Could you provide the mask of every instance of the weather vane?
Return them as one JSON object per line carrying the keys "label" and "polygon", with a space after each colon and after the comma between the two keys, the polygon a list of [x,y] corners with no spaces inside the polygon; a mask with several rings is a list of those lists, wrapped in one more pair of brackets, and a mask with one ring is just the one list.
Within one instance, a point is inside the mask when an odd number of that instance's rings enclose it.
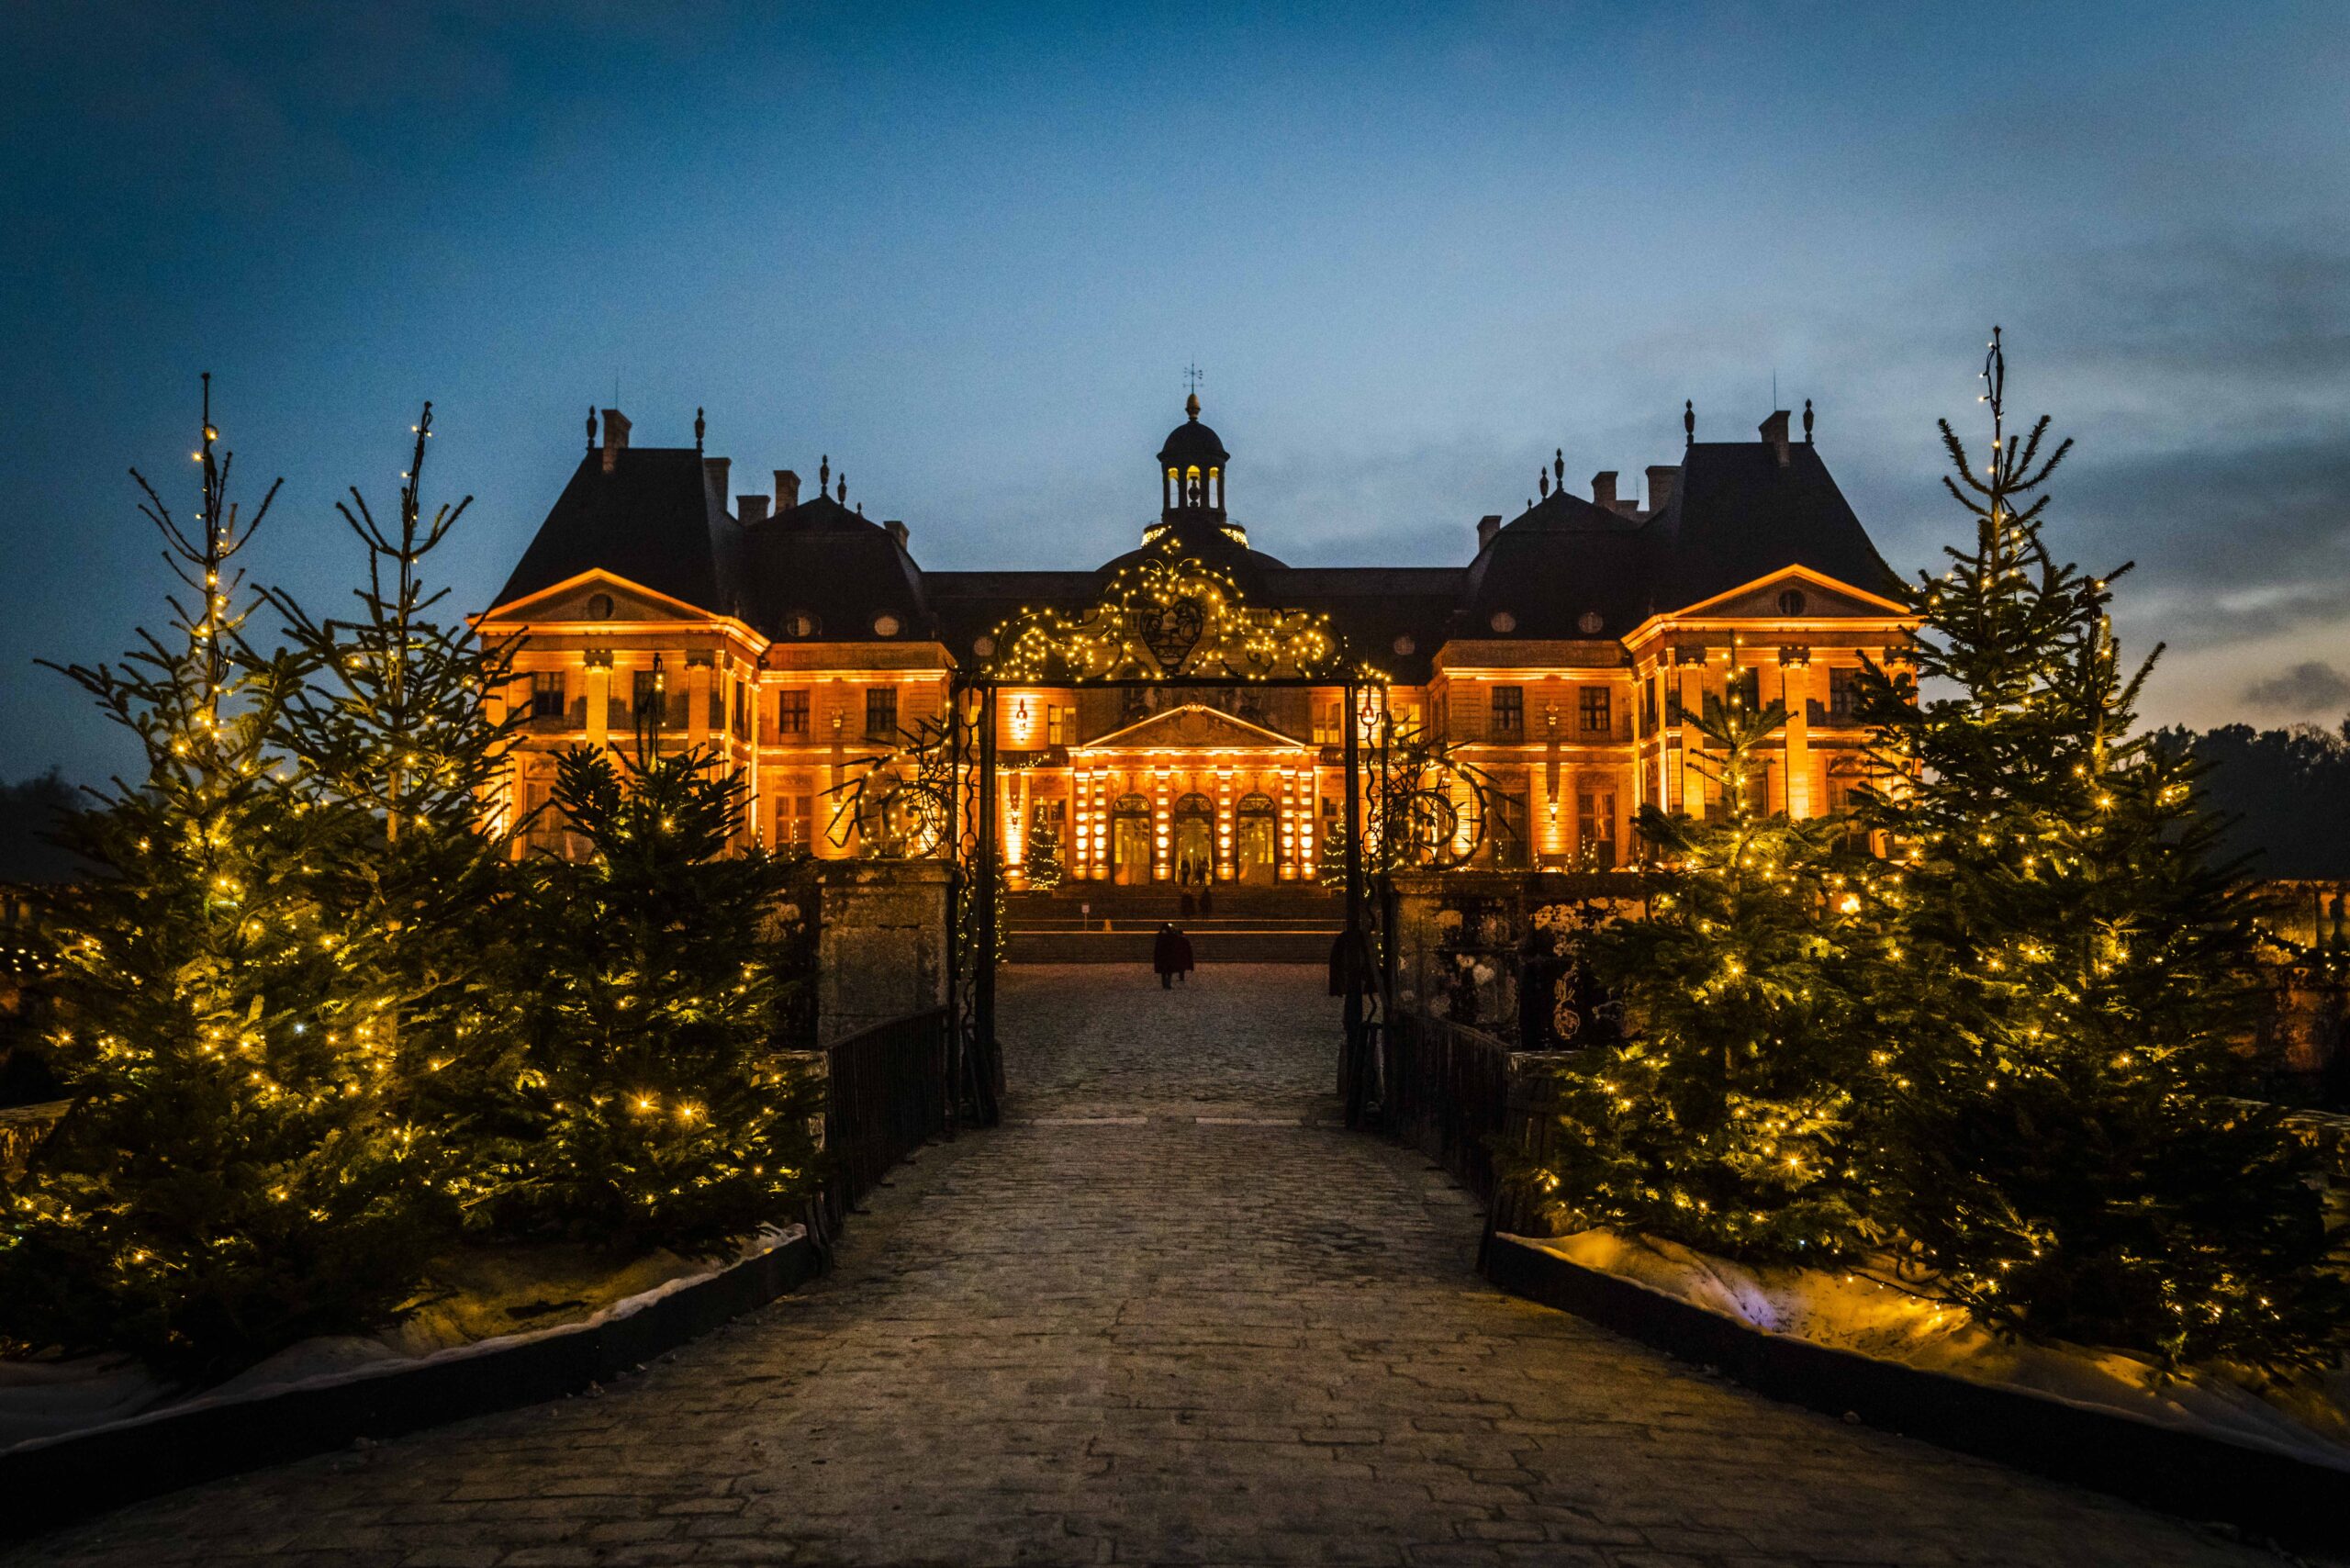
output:
{"label": "weather vane", "polygon": [[1194,362],[1187,365],[1185,372],[1188,392],[1194,396],[1204,378],[1203,374]]}

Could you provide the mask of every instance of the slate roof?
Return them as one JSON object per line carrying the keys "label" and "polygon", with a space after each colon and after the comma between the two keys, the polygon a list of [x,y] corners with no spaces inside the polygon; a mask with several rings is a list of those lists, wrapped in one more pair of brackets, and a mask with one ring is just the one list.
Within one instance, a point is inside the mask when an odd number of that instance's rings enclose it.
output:
{"label": "slate roof", "polygon": [[[1621,636],[1643,620],[1654,606],[1644,528],[1640,521],[1559,489],[1499,529],[1466,571],[1452,634],[1465,638],[1570,639]],[[1596,630],[1583,630],[1581,618],[1594,612],[1601,618]],[[1496,615],[1506,615],[1515,625],[1505,633],[1494,624]]]}
{"label": "slate roof", "polygon": [[[734,531],[747,541],[748,577],[744,595],[751,622],[768,636],[791,639],[795,617],[807,617],[814,626],[802,639],[832,642],[927,640],[934,634],[921,571],[887,529],[826,497],[819,496],[785,513]],[[885,635],[875,626],[885,616],[896,622],[896,630]]]}
{"label": "slate roof", "polygon": [[[886,529],[823,495],[744,529],[711,487],[699,453],[685,449],[623,448],[608,475],[600,450],[586,454],[495,602],[502,606],[599,566],[688,603],[741,617],[766,635],[786,641],[794,616],[811,616],[821,641],[941,641],[958,662],[972,658],[975,641],[1024,609],[1091,604],[1114,569],[1154,549],[1198,555],[1231,572],[1257,603],[1326,611],[1360,656],[1401,682],[1426,681],[1435,652],[1448,641],[1617,639],[1652,614],[1678,610],[1796,564],[1874,593],[1899,586],[1810,443],[1790,443],[1783,467],[1770,441],[1689,444],[1667,506],[1643,519],[1557,491],[1499,528],[1465,567],[1296,567],[1230,539],[1208,515],[1169,514],[1175,526],[1153,543],[1089,570],[923,572]],[[1192,422],[1176,432],[1195,431],[1223,455],[1213,431]],[[898,622],[890,639],[873,630],[883,614]],[[1511,630],[1495,629],[1494,616],[1506,612]]]}
{"label": "slate roof", "polygon": [[600,449],[587,453],[493,604],[503,606],[594,569],[604,569],[657,592],[722,614],[742,614],[742,532],[710,484],[701,454],[692,449],[622,448],[609,474]]}
{"label": "slate roof", "polygon": [[1651,522],[1652,599],[1660,610],[1695,603],[1798,563],[1844,583],[1880,595],[1898,587],[1898,579],[1879,555],[1812,443],[1789,443],[1787,466],[1780,467],[1770,442],[1694,443],[1687,448],[1673,497]]}

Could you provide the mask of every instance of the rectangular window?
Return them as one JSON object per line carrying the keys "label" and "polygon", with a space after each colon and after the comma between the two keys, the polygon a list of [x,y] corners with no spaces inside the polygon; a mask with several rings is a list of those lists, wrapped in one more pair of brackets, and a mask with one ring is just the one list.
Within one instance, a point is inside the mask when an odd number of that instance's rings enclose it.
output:
{"label": "rectangular window", "polygon": [[811,692],[802,689],[780,690],[778,694],[777,730],[779,736],[805,736],[809,732]]}
{"label": "rectangular window", "polygon": [[872,739],[896,739],[898,734],[898,689],[894,686],[868,688],[866,692],[866,736]]}
{"label": "rectangular window", "polygon": [[812,796],[807,793],[786,793],[778,797],[777,843],[778,847],[807,850],[812,836]]}
{"label": "rectangular window", "polygon": [[738,680],[733,684],[733,699],[732,711],[733,733],[739,737],[747,734],[746,713],[746,684]]}
{"label": "rectangular window", "polygon": [[1655,678],[1642,684],[1642,720],[1644,728],[1651,734],[1658,728],[1660,709],[1658,694],[1662,678]]}
{"label": "rectangular window", "polygon": [[640,669],[632,672],[632,715],[642,718],[655,710],[660,702],[659,673],[650,669]]}
{"label": "rectangular window", "polygon": [[1602,687],[1585,687],[1580,691],[1581,727],[1585,734],[1606,734],[1612,731],[1611,694],[1608,689]]}
{"label": "rectangular window", "polygon": [[1046,744],[1048,747],[1058,747],[1069,744],[1069,726],[1068,721],[1069,710],[1063,706],[1047,704],[1046,710]]}
{"label": "rectangular window", "polygon": [[1684,722],[1684,701],[1682,689],[1679,681],[1675,679],[1667,684],[1665,691],[1666,711],[1665,723],[1676,726]]}
{"label": "rectangular window", "polygon": [[565,678],[562,670],[533,672],[531,678],[531,718],[535,719],[560,719],[565,713]]}
{"label": "rectangular window", "polygon": [[1725,682],[1726,695],[1751,713],[1761,708],[1759,669],[1750,667],[1743,669],[1733,669],[1727,675]]}
{"label": "rectangular window", "polygon": [[1830,668],[1830,676],[1829,722],[1840,726],[1847,726],[1853,722],[1854,680],[1857,671],[1850,668]]}
{"label": "rectangular window", "polygon": [[1524,695],[1523,687],[1496,685],[1491,688],[1489,719],[1491,739],[1520,739],[1524,733]]}

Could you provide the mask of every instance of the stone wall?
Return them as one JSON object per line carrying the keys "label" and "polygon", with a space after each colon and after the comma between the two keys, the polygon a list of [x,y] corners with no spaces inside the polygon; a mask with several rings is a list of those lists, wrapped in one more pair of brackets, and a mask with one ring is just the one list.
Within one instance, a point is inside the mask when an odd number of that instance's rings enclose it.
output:
{"label": "stone wall", "polygon": [[949,867],[942,861],[860,859],[827,863],[821,870],[816,1042],[822,1046],[871,1025],[945,1005],[946,998],[947,961],[946,946]]}

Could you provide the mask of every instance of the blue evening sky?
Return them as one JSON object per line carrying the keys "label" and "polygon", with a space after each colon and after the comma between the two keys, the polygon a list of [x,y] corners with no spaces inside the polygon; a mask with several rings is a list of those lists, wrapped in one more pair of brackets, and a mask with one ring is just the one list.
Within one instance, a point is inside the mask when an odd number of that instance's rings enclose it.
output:
{"label": "blue evening sky", "polygon": [[121,752],[71,687],[30,661],[109,657],[157,613],[163,580],[124,469],[135,463],[185,498],[201,369],[251,498],[279,473],[286,488],[250,565],[325,604],[355,561],[330,505],[348,484],[389,501],[418,401],[436,402],[435,494],[477,498],[446,568],[468,609],[496,588],[576,461],[586,408],[620,399],[643,444],[688,444],[697,404],[744,490],[829,454],[871,516],[905,519],[926,566],[1087,566],[1129,545],[1158,503],[1150,460],[1198,360],[1209,417],[1233,450],[1232,505],[1259,546],[1295,563],[1463,563],[1480,513],[1516,511],[1555,446],[1571,478],[1675,460],[1684,397],[1705,438],[1749,437],[1772,405],[1816,401],[1821,451],[1890,561],[1914,569],[1964,524],[1938,490],[1937,414],[1976,429],[1975,373],[1989,324],[2007,327],[2014,401],[2080,439],[2057,491],[2055,542],[2098,568],[2134,556],[2121,627],[2132,647],[2173,644],[2148,709],[2157,721],[2338,721],[2350,703],[2350,15],[2340,4],[1179,6],[137,5],[18,3],[0,13],[0,521],[9,542],[0,585],[0,775],[102,772]]}

